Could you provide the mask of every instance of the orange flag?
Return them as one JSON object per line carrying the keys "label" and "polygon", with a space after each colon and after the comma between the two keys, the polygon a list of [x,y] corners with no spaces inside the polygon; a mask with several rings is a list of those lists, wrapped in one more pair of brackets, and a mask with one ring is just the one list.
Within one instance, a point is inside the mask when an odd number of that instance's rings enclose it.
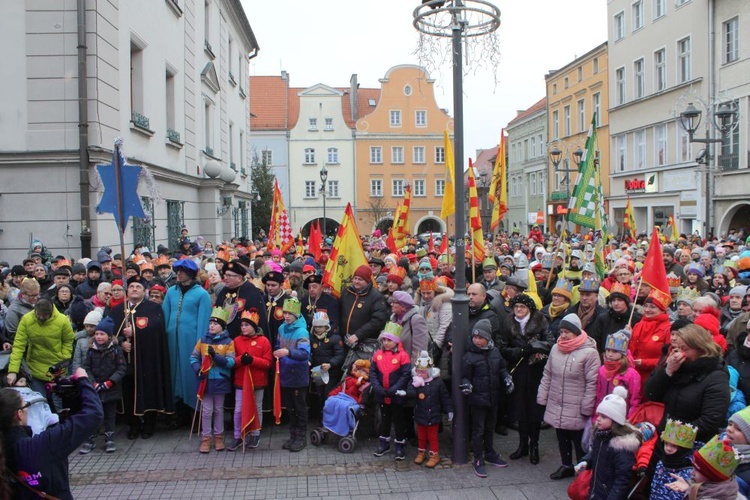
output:
{"label": "orange flag", "polygon": [[430,232],[430,237],[428,247],[428,253],[433,252],[434,252],[434,239],[433,234],[434,233]]}
{"label": "orange flag", "polygon": [[661,244],[659,240],[659,234],[658,230],[654,229],[651,237],[651,241],[641,274],[641,280],[652,288],[652,290],[649,296],[660,303],[666,309],[672,301],[668,283],[666,271],[663,260],[663,256]]}
{"label": "orange flag", "polygon": [[348,286],[355,271],[360,265],[369,265],[364,252],[351,205],[348,203],[334,243],[323,277],[323,285],[331,287],[332,293],[336,298],[340,297],[342,291]]}
{"label": "orange flag", "polygon": [[273,400],[273,413],[275,420],[276,425],[280,425],[281,421],[282,405],[281,386],[280,382],[279,359],[280,358],[276,358],[275,375],[274,385]]}
{"label": "orange flag", "polygon": [[440,255],[447,254],[448,250],[448,239],[447,233],[444,233],[442,238],[440,247],[438,251],[439,256]]}
{"label": "orange flag", "polygon": [[314,257],[317,263],[321,255],[322,237],[317,221],[313,221],[311,225],[310,232],[308,239],[308,245],[307,249]]}
{"label": "orange flag", "polygon": [[481,218],[479,212],[478,198],[474,173],[471,159],[469,159],[468,179],[469,189],[469,212],[470,228],[473,233],[473,255],[476,262],[481,263],[484,259],[484,241]]}
{"label": "orange flag", "polygon": [[394,229],[390,228],[388,230],[388,234],[386,242],[386,245],[390,252],[395,254],[399,253],[395,240],[393,236],[393,230]]}

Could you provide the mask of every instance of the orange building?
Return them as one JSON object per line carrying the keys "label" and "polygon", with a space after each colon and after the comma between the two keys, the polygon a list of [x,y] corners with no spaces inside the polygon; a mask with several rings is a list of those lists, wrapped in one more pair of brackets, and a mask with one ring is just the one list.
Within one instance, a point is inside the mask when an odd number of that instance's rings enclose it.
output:
{"label": "orange building", "polygon": [[446,224],[440,217],[445,181],[445,167],[444,130],[452,131],[452,119],[445,110],[439,108],[434,97],[434,82],[423,68],[413,65],[401,65],[390,68],[382,80],[380,98],[374,110],[356,121],[355,157],[356,171],[356,218],[361,234],[368,234],[378,228],[385,231],[391,226],[396,205],[403,203],[406,186],[410,184],[412,194],[409,224],[409,233],[414,234],[430,231],[442,232],[446,230]]}

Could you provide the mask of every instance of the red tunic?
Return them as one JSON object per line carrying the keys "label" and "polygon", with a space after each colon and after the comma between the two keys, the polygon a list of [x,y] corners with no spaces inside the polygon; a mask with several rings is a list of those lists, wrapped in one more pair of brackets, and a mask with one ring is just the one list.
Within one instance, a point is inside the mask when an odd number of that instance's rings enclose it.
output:
{"label": "red tunic", "polygon": [[641,391],[645,396],[644,386],[646,381],[656,366],[662,354],[662,350],[663,346],[670,343],[671,324],[667,313],[663,313],[651,318],[643,317],[634,327],[629,347],[634,360],[641,360],[641,364],[635,366],[636,371],[641,375]]}

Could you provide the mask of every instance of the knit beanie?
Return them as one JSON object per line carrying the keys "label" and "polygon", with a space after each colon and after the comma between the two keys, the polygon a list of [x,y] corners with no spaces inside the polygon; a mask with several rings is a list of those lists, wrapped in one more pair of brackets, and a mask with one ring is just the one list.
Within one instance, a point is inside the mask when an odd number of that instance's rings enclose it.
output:
{"label": "knit beanie", "polygon": [[471,332],[472,336],[478,336],[483,338],[487,340],[492,340],[492,329],[491,324],[489,320],[485,318],[478,320],[475,324]]}
{"label": "knit beanie", "polygon": [[114,322],[111,317],[107,317],[100,322],[96,327],[96,331],[101,331],[105,333],[109,336],[112,336],[114,332]]}
{"label": "knit beanie", "polygon": [[626,388],[622,386],[617,386],[613,391],[613,393],[606,396],[604,398],[597,408],[597,413],[607,417],[611,419],[615,422],[621,425],[625,425],[627,411],[627,407],[625,399],[628,393]]}
{"label": "knit beanie", "polygon": [[746,407],[746,408],[735,413],[729,418],[729,422],[734,424],[742,433],[750,441],[750,406]]}
{"label": "knit beanie", "polygon": [[713,336],[719,335],[720,327],[719,321],[714,315],[710,314],[699,314],[694,320],[695,324],[705,329]]}
{"label": "knit beanie", "polygon": [[415,305],[413,299],[409,293],[402,291],[395,291],[392,296],[394,301],[397,302],[405,307],[410,308]]}
{"label": "knit beanie", "polygon": [[579,317],[575,313],[571,313],[564,316],[559,325],[559,329],[564,329],[568,330],[576,335],[580,335],[582,331],[582,325]]}
{"label": "knit beanie", "polygon": [[743,297],[746,295],[748,287],[747,286],[739,285],[741,286],[736,286],[731,289],[728,295],[731,296],[733,295],[737,295]]}
{"label": "knit beanie", "polygon": [[103,318],[103,313],[99,310],[95,309],[88,313],[83,321],[83,325],[92,325],[96,326],[101,322]]}
{"label": "knit beanie", "polygon": [[355,271],[353,275],[354,276],[358,277],[367,282],[372,282],[372,271],[369,265],[365,265],[363,264],[358,267]]}

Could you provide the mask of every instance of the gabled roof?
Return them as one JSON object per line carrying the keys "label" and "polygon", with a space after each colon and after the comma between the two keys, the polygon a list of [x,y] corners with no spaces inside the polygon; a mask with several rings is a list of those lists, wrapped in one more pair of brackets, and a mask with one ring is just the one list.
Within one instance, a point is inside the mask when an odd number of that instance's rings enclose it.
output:
{"label": "gabled roof", "polygon": [[546,109],[547,105],[547,100],[546,96],[545,96],[526,110],[518,112],[516,117],[509,122],[505,127],[510,127],[514,125],[524,119],[542,110]]}

